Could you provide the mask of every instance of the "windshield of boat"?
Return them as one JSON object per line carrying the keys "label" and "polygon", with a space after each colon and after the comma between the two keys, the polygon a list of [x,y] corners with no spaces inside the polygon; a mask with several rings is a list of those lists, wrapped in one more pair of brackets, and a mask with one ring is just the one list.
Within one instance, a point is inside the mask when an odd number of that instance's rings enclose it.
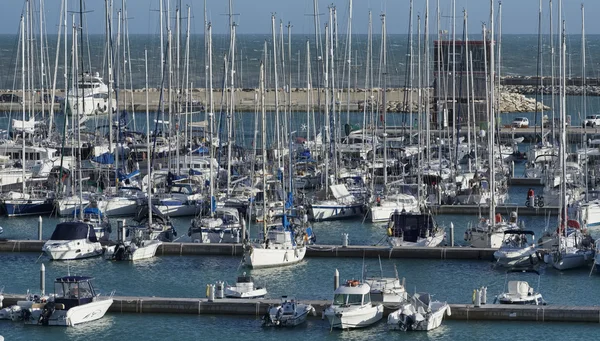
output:
{"label": "windshield of boat", "polygon": [[[363,295],[359,294],[335,294],[333,304],[336,305],[362,305],[363,299]],[[365,303],[369,303],[370,301],[370,297],[368,293],[366,296],[365,294]]]}

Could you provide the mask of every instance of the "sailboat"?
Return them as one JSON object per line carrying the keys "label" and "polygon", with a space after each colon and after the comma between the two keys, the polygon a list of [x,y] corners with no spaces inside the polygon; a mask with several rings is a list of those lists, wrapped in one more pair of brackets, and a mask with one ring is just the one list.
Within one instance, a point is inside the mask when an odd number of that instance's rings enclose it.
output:
{"label": "sailboat", "polygon": [[[281,221],[268,224],[266,219],[263,219],[263,230],[258,242],[245,245],[244,260],[246,265],[252,268],[256,268],[273,267],[297,263],[303,260],[306,252],[306,246],[300,234],[301,229],[301,225],[295,224],[289,217],[293,202],[292,192],[293,188],[293,179],[289,179],[289,194],[285,206],[286,210],[281,217]],[[266,188],[266,162],[267,158],[266,139],[266,119],[265,98],[264,75],[264,64],[261,63],[260,70],[260,86],[262,118],[262,174],[263,188]],[[263,212],[266,212],[266,200],[263,200]],[[292,166],[290,152],[290,167]]]}
{"label": "sailboat", "polygon": [[[107,248],[105,252],[105,259],[120,261],[135,261],[154,257],[157,249],[162,243],[160,239],[168,241],[172,240],[176,233],[168,220],[162,218],[154,220],[152,200],[152,186],[149,181],[146,185],[147,193],[147,218],[141,220],[139,225],[132,225],[126,227],[118,233],[120,237],[118,244]],[[150,176],[152,169],[152,164],[150,155],[149,118],[149,109],[146,105],[146,123],[147,131],[146,138],[147,152],[149,156],[147,159],[147,167]],[[145,52],[146,76],[146,100],[148,103],[148,92],[147,49]],[[150,182],[151,177],[146,177]],[[129,240],[125,237],[130,236]]]}
{"label": "sailboat", "polygon": [[567,185],[566,168],[566,63],[566,37],[563,20],[563,25],[561,33],[561,77],[560,96],[561,100],[560,111],[560,120],[561,124],[560,135],[560,149],[559,158],[561,168],[560,201],[559,226],[557,230],[558,240],[558,244],[554,250],[549,254],[545,258],[546,263],[551,263],[553,267],[559,270],[566,270],[581,267],[586,265],[594,260],[594,241],[588,234],[581,231],[579,222],[573,219],[568,218],[566,198]]}

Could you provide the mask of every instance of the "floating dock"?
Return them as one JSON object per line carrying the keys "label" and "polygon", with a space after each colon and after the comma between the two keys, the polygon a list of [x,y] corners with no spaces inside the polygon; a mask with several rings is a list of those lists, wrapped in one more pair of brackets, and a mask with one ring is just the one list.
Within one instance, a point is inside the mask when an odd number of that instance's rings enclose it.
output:
{"label": "floating dock", "polygon": [[[512,204],[496,205],[496,213],[509,214],[514,211],[518,213],[521,216],[537,216],[558,215],[559,210],[559,206],[530,207]],[[429,206],[434,214],[443,214],[466,215],[475,215],[482,214],[487,215],[489,212],[489,206],[469,205],[431,205]]]}
{"label": "floating dock", "polygon": [[[256,318],[261,317],[265,314],[269,306],[279,303],[280,299],[216,299],[211,302],[205,298],[176,298],[154,297],[120,297],[114,296],[114,302],[108,311],[112,313],[137,313],[158,314],[156,313],[199,315],[234,315],[251,316]],[[484,304],[479,307],[469,304],[450,304],[452,314],[446,319],[469,321],[524,321],[547,322],[587,322],[600,323],[600,306],[573,306],[555,305],[535,306]],[[300,300],[299,302],[311,304],[315,309],[319,318],[323,312],[331,301],[319,300]],[[24,296],[16,295],[4,295],[4,307],[16,304],[17,300],[24,300]],[[398,307],[386,306],[384,310],[385,317]]]}
{"label": "floating dock", "polygon": [[[393,258],[422,259],[465,259],[494,261],[493,253],[497,250],[486,248],[458,247],[435,247],[431,248],[419,247],[396,247],[392,248],[385,246],[351,245],[347,246],[337,245],[309,245],[307,249],[306,258],[317,257],[368,258],[378,258],[389,259]],[[156,255],[161,256],[173,255],[178,256],[198,256],[205,255],[232,256],[241,257],[244,252],[242,244],[214,244],[192,243],[163,243],[158,249]],[[31,240],[0,240],[0,252],[25,252],[40,253],[45,241]]]}
{"label": "floating dock", "polygon": [[509,177],[508,180],[508,185],[515,186],[525,186],[529,187],[538,186],[543,186],[542,179],[540,178],[535,178],[513,177]]}

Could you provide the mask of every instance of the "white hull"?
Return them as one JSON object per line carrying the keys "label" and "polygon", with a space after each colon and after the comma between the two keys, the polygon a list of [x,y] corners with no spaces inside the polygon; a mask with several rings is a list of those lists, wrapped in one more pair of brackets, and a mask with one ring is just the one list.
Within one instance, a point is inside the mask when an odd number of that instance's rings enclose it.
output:
{"label": "white hull", "polygon": [[418,206],[410,207],[406,207],[400,203],[392,202],[387,202],[385,201],[380,204],[381,205],[373,204],[369,207],[369,213],[368,218],[370,222],[387,222],[392,214],[397,210],[399,212],[403,211],[410,212],[418,212]]}
{"label": "white hull", "polygon": [[56,200],[55,206],[57,207],[58,215],[61,216],[73,216],[74,212],[81,206],[85,207],[85,206],[89,205],[89,200],[83,198],[80,205],[79,197],[75,196]]}
{"label": "white hull", "polygon": [[253,290],[244,292],[240,292],[236,290],[236,287],[227,287],[226,286],[224,295],[228,298],[240,298],[244,299],[255,298],[260,298],[264,297],[267,293],[267,290],[264,288],[257,288]]}
{"label": "white hull", "polygon": [[445,237],[445,233],[441,233],[431,237],[425,238],[421,238],[416,242],[410,242],[404,241],[399,237],[388,237],[389,244],[393,247],[436,247],[440,245],[443,241]]}
{"label": "white hull", "polygon": [[194,216],[201,212],[201,206],[197,205],[189,205],[185,204],[177,205],[164,205],[158,204],[154,205],[163,215],[171,217]]}
{"label": "white hull", "polygon": [[429,331],[438,328],[442,323],[445,313],[446,315],[447,310],[449,315],[450,307],[446,304],[442,304],[437,310],[427,315],[427,318],[425,318],[421,321],[417,322],[412,321],[413,324],[410,326],[407,325],[407,321],[401,316],[401,309],[393,312],[388,315],[387,325],[390,330],[404,330],[425,331]]}
{"label": "white hull", "polygon": [[503,231],[494,232],[478,231],[468,231],[469,236],[466,241],[470,242],[471,246],[477,248],[490,248],[499,249],[503,245],[504,235]]}
{"label": "white hull", "polygon": [[98,201],[98,206],[103,213],[110,217],[129,216],[134,216],[137,212],[137,198],[116,197],[112,197],[105,200]]}
{"label": "white hull", "polygon": [[[80,324],[97,320],[103,317],[113,302],[113,298],[107,298],[103,299],[97,298],[92,302],[70,308],[69,310],[55,310],[48,320],[48,326],[74,326]],[[29,319],[24,321],[24,324],[39,325],[40,315],[42,313],[42,309],[33,309]]]}
{"label": "white hull", "polygon": [[252,268],[262,268],[282,266],[294,264],[302,261],[306,253],[306,246],[296,247],[275,249],[259,247],[253,247],[245,253],[244,260],[247,265]]}
{"label": "white hull", "polygon": [[203,230],[202,232],[198,232],[192,233],[190,237],[193,242],[208,243],[239,243],[242,241],[241,234],[241,230],[237,230],[231,231],[211,231]]}
{"label": "white hull", "polygon": [[383,316],[383,304],[373,306],[361,307],[356,309],[353,307],[349,308],[331,307],[331,306],[326,309],[324,313],[328,320],[332,328],[342,329],[365,328],[381,320]]}
{"label": "white hull", "polygon": [[68,96],[68,100],[71,106],[71,113],[77,113],[78,116],[83,116],[100,115],[109,114],[108,109],[112,107],[113,113],[116,112],[116,101],[114,97],[110,103],[108,99],[89,97],[74,97]]}
{"label": "white hull", "polygon": [[496,260],[496,264],[501,266],[508,267],[518,266],[533,265],[537,263],[538,261],[537,255],[534,246],[524,248],[520,249],[514,249],[504,250],[500,249],[493,254]]}
{"label": "white hull", "polygon": [[559,254],[549,255],[553,267],[558,270],[565,270],[583,267],[586,266],[588,262],[593,261],[594,255],[592,251],[578,251],[580,252],[572,253],[562,252],[559,257]]}
{"label": "white hull", "polygon": [[594,201],[589,203],[585,204],[580,207],[580,216],[583,223],[584,227],[591,228],[600,228],[600,202]]}
{"label": "white hull", "polygon": [[71,241],[49,240],[42,246],[42,251],[52,260],[70,260],[86,258],[98,256],[103,253],[103,248],[99,242],[90,242],[85,239],[80,239]]}
{"label": "white hull", "polygon": [[[156,240],[145,240],[141,242],[141,246],[133,245],[129,244],[129,250],[121,260],[130,261],[134,261],[152,258],[155,256],[157,249],[163,242]],[[116,246],[111,246],[106,249],[104,256],[108,260],[113,260],[114,255]]]}
{"label": "white hull", "polygon": [[328,204],[326,205],[311,205],[310,210],[312,219],[317,221],[328,220],[332,220],[345,219],[357,217],[362,217],[364,213],[364,209],[362,204],[339,205],[333,204]]}

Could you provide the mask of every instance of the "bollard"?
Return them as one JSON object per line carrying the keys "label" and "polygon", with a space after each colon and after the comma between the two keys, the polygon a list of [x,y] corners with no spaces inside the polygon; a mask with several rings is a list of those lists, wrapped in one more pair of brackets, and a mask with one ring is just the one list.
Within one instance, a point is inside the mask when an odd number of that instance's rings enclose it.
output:
{"label": "bollard", "polygon": [[40,292],[41,296],[45,295],[45,266],[42,262],[40,269]]}
{"label": "bollard", "polygon": [[454,225],[452,221],[450,224],[450,246],[454,247]]}
{"label": "bollard", "polygon": [[336,269],[334,275],[334,290],[336,290],[339,286],[339,273],[338,269]]}
{"label": "bollard", "polygon": [[208,287],[209,292],[208,299],[209,302],[214,302],[215,296],[215,285],[213,284],[209,284]]}
{"label": "bollard", "polygon": [[215,294],[215,298],[222,299],[224,298],[224,282],[222,281],[217,281],[216,283]]}
{"label": "bollard", "polygon": [[475,289],[475,302],[474,307],[480,307],[481,305],[481,291],[479,289]]}
{"label": "bollard", "polygon": [[481,304],[484,305],[486,304],[487,300],[487,287],[482,287],[481,290]]}
{"label": "bollard", "polygon": [[348,245],[348,233],[343,233],[342,236],[342,247],[347,247]]}
{"label": "bollard", "polygon": [[43,227],[42,226],[43,220],[41,216],[39,216],[38,221],[38,240],[43,240],[42,237],[42,231]]}
{"label": "bollard", "polygon": [[511,161],[511,178],[515,179],[514,178],[515,165],[514,161]]}

